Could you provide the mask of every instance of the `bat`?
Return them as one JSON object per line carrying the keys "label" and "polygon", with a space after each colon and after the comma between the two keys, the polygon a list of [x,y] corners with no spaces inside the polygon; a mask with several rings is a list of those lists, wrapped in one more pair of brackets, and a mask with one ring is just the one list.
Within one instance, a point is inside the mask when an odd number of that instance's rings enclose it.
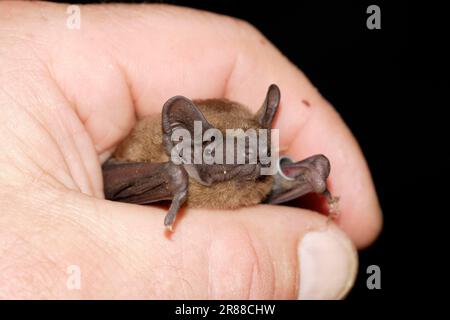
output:
{"label": "bat", "polygon": [[[270,130],[279,105],[281,95],[277,85],[272,84],[268,89],[265,99],[258,112],[254,114],[244,105],[225,99],[191,100],[182,96],[172,97],[164,104],[160,115],[152,115],[139,120],[128,137],[118,146],[113,155],[102,167],[105,198],[111,200],[145,205],[170,199],[171,203],[163,224],[171,231],[178,211],[184,205],[190,207],[218,209],[234,209],[263,203],[278,204],[289,201],[311,192],[322,194],[326,197],[331,209],[339,199],[332,196],[327,188],[326,181],[330,172],[330,162],[324,155],[318,154],[296,162],[285,156],[276,159],[277,170],[275,175],[264,175],[260,172],[269,165],[263,162],[253,147],[245,139],[245,147],[242,151],[233,146],[229,147],[222,138],[187,141],[184,145],[184,151],[180,152],[184,139],[174,140],[174,134],[181,132],[196,136],[196,122],[200,129],[200,134],[205,135],[212,130],[226,136],[227,129],[257,130],[266,129],[270,141]],[[202,152],[209,152],[214,154],[232,152],[231,161],[212,163],[193,161],[196,147]],[[246,160],[255,158],[255,151],[257,161],[238,161],[239,155]],[[181,162],[174,161],[173,154],[180,156]],[[266,152],[270,155],[272,151],[268,145]]]}

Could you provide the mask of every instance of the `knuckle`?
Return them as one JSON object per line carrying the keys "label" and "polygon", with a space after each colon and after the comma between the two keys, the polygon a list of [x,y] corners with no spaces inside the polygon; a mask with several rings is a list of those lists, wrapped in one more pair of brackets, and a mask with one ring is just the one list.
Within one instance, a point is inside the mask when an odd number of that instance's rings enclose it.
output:
{"label": "knuckle", "polygon": [[256,26],[245,20],[239,18],[228,16],[221,16],[224,28],[227,30],[231,30],[234,35],[243,43],[251,43],[255,41],[255,40],[260,42],[266,42],[267,40],[266,38]]}
{"label": "knuckle", "polygon": [[252,37],[256,35],[261,35],[261,33],[254,25],[249,22],[245,20],[233,17],[230,17],[230,19],[234,25],[235,28],[243,35],[248,37]]}

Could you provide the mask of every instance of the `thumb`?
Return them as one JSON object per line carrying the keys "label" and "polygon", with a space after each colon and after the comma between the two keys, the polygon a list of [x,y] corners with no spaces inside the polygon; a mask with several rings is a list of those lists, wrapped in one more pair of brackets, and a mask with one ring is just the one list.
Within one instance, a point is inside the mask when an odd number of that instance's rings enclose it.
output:
{"label": "thumb", "polygon": [[[340,229],[321,215],[303,209],[264,205],[232,211],[197,210],[187,209],[181,215],[175,226],[174,233],[167,233],[162,225],[167,209],[161,209],[114,203],[98,199],[100,210],[113,213],[126,229],[122,233],[127,235],[123,240],[111,235],[107,236],[116,240],[116,246],[126,246],[141,257],[137,260],[143,262],[142,271],[150,278],[158,279],[156,287],[146,292],[150,298],[206,299],[334,299],[344,297],[354,283],[357,267],[357,255],[352,243]],[[125,260],[129,258],[125,255],[121,258]]]}
{"label": "thumb", "polygon": [[[353,284],[357,267],[357,255],[352,243],[340,229],[318,214],[306,210],[277,206],[260,206],[233,211],[189,210],[182,212],[173,234],[166,233],[163,223],[166,209],[111,202],[86,196],[77,192],[61,193],[54,191],[22,195],[18,194],[11,205],[10,229],[14,237],[34,240],[17,247],[13,256],[21,255],[27,259],[9,259],[7,253],[2,257],[1,264],[14,262],[14,268],[5,268],[0,277],[0,292],[9,292],[20,298],[25,291],[28,297],[53,298],[88,298],[189,299],[328,299],[343,298]],[[66,285],[68,276],[66,271],[69,265],[77,265],[81,271],[80,290],[69,290]],[[8,205],[3,219],[8,219]]]}

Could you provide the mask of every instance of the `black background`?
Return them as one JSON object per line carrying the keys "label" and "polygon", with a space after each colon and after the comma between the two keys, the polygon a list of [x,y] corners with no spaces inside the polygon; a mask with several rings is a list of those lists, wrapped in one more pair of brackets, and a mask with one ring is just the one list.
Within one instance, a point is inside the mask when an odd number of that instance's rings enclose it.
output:
{"label": "black background", "polygon": [[[369,248],[360,252],[360,268],[355,287],[348,296],[348,300],[363,300],[382,299],[402,293],[397,285],[401,280],[396,272],[411,267],[403,253],[416,245],[416,240],[406,233],[406,221],[426,207],[416,198],[433,196],[425,191],[416,194],[414,187],[420,182],[438,176],[438,171],[417,170],[419,158],[432,153],[434,142],[422,134],[425,125],[428,131],[434,129],[427,114],[420,115],[421,121],[418,125],[412,124],[418,119],[419,111],[415,102],[417,76],[417,68],[411,67],[409,32],[409,4],[404,1],[383,2],[379,1],[278,1],[265,2],[258,1],[206,0],[202,1],[161,1],[157,2],[197,8],[237,17],[248,21],[254,25],[308,76],[324,97],[330,101],[342,116],[358,140],[369,163],[384,214],[384,229],[378,240]],[[381,290],[368,290],[366,286],[366,268],[373,263],[381,267]],[[381,30],[370,30],[366,27],[367,7],[376,3],[381,9]],[[436,82],[434,88],[439,89],[440,84]],[[432,108],[434,104],[430,103],[425,108]]]}

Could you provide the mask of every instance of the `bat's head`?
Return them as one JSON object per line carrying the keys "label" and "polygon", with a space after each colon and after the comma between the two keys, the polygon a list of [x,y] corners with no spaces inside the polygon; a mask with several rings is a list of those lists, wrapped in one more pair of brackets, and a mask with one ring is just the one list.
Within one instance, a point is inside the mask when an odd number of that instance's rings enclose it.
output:
{"label": "bat's head", "polygon": [[270,85],[263,103],[258,112],[253,114],[241,105],[227,100],[217,100],[217,99],[194,102],[182,96],[176,96],[170,99],[165,103],[162,113],[163,144],[167,153],[173,162],[182,163],[189,175],[201,184],[208,185],[214,182],[227,181],[235,178],[244,179],[257,179],[261,173],[261,168],[270,166],[271,126],[280,102],[280,89],[275,85]]}

